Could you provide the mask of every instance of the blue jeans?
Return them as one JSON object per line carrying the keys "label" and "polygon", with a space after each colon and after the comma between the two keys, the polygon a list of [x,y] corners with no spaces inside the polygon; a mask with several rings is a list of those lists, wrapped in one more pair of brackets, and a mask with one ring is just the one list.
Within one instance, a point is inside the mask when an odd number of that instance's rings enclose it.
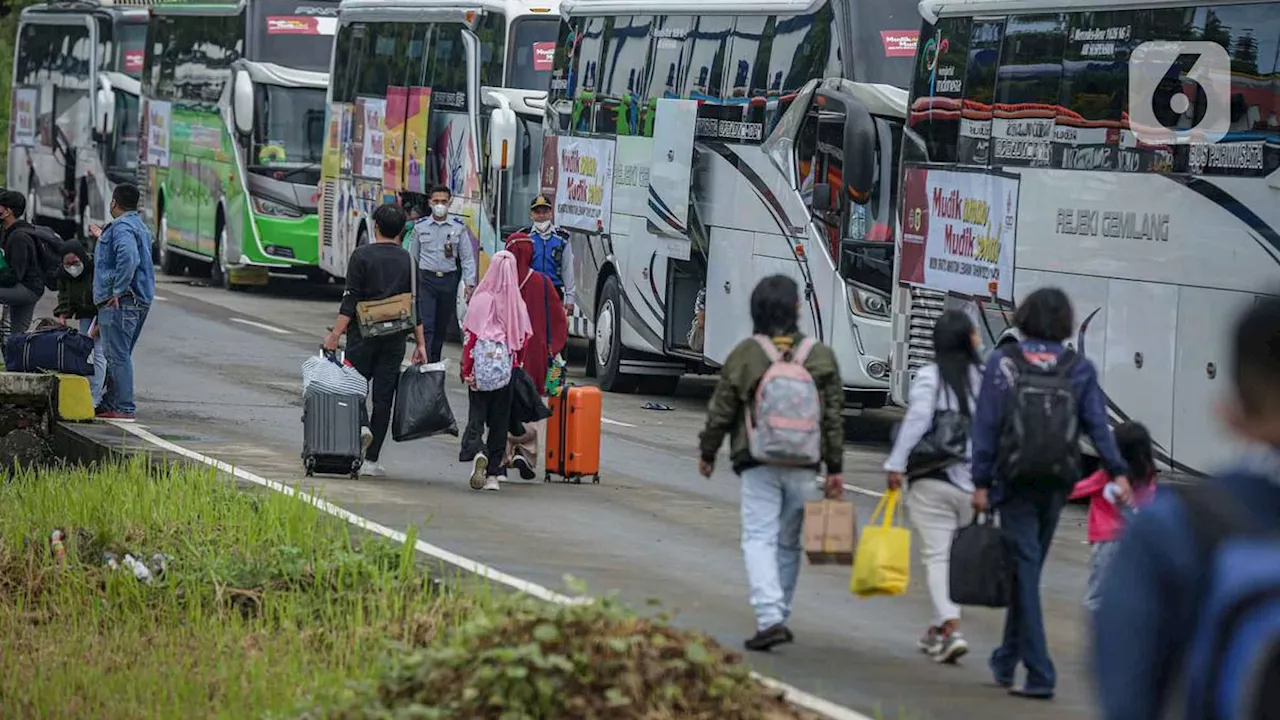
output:
{"label": "blue jeans", "polygon": [[[101,405],[107,370],[107,363],[103,348],[103,342],[100,335],[95,341],[91,358],[95,373],[89,377],[89,381],[92,399],[95,408]],[[79,319],[79,331],[84,334],[88,334],[93,323],[93,318]]]}
{"label": "blue jeans", "polygon": [[98,310],[99,332],[107,362],[107,374],[111,382],[103,397],[102,406],[104,410],[135,414],[133,368],[131,355],[139,337],[149,310],[147,306],[139,304],[133,297],[120,298],[118,307],[104,306]]}
{"label": "blue jeans", "polygon": [[1028,669],[1026,687],[1029,691],[1052,692],[1056,682],[1055,668],[1049,654],[1044,628],[1040,591],[1041,574],[1067,495],[1066,491],[1048,492],[1021,489],[1010,493],[997,505],[1001,527],[1013,545],[1015,572],[1015,588],[1011,604],[1007,611],[1002,644],[991,655],[990,666],[998,683],[1011,686],[1019,661]]}
{"label": "blue jeans", "polygon": [[750,600],[756,615],[757,629],[762,630],[789,620],[801,562],[801,537],[805,502],[816,498],[815,471],[811,469],[760,466],[743,471],[741,477],[741,503],[742,543],[750,590]]}

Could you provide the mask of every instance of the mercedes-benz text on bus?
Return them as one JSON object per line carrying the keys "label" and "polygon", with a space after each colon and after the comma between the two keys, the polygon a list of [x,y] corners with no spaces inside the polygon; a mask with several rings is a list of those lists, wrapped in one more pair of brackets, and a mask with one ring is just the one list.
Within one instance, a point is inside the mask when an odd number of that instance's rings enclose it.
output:
{"label": "mercedes-benz text on bus", "polygon": [[[924,22],[915,68],[908,125],[928,149],[928,162],[908,161],[904,166],[894,302],[893,398],[904,403],[912,372],[932,357],[929,336],[933,321],[947,304],[969,309],[993,343],[1007,331],[1017,300],[1037,288],[1056,285],[1069,293],[1076,311],[1075,349],[1096,362],[1113,421],[1136,420],[1148,425],[1163,465],[1187,475],[1208,472],[1234,451],[1214,415],[1215,400],[1227,389],[1231,320],[1280,276],[1280,63],[1280,3],[1172,2],[930,2],[921,5]],[[1206,118],[1221,118],[1222,139],[1211,143]],[[1186,54],[1170,43],[1210,43]],[[1153,59],[1170,50],[1167,62],[1153,67]]]}
{"label": "mercedes-benz text on bus", "polygon": [[179,272],[189,264],[209,268],[216,284],[228,287],[265,283],[269,273],[319,277],[318,184],[324,135],[324,102],[338,3],[321,0],[242,0],[194,4],[165,2],[153,5],[143,80],[145,103],[140,154],[144,170],[144,210],[156,233],[157,259],[166,272]]}

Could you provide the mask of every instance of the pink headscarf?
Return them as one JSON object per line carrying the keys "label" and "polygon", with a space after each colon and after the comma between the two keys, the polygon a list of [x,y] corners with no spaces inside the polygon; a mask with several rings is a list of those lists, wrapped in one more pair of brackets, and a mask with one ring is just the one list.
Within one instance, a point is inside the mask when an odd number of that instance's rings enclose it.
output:
{"label": "pink headscarf", "polygon": [[468,305],[462,328],[480,339],[503,342],[512,352],[519,352],[533,334],[526,307],[521,295],[517,276],[516,259],[511,253],[504,250],[495,254],[483,278],[477,287]]}

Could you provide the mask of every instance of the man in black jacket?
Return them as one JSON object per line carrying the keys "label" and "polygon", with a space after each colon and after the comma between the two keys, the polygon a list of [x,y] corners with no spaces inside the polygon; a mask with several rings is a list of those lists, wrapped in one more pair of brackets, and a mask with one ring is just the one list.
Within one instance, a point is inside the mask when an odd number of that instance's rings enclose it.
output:
{"label": "man in black jacket", "polygon": [[31,224],[21,219],[26,209],[26,199],[22,194],[12,191],[0,191],[0,250],[3,254],[3,266],[0,270],[0,305],[8,306],[10,314],[10,333],[25,333],[31,324],[36,305],[43,294],[45,286],[35,238],[31,234]]}

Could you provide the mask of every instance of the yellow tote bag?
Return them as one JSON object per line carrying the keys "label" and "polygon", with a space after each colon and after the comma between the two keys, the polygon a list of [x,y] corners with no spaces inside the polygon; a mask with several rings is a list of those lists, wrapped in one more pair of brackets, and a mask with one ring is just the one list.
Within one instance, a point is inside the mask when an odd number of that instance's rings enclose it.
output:
{"label": "yellow tote bag", "polygon": [[[857,548],[850,586],[850,592],[863,598],[878,596],[894,596],[904,594],[908,586],[910,569],[910,531],[893,523],[901,502],[901,490],[891,490],[884,495],[877,506],[868,525],[864,528]],[[877,523],[878,516],[882,521]]]}

